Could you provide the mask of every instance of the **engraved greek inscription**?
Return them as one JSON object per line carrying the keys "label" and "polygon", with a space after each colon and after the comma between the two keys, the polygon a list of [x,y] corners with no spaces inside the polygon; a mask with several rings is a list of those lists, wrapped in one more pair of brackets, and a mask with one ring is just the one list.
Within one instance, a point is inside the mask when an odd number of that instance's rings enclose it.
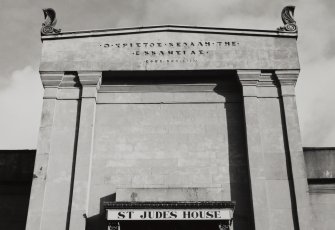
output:
{"label": "engraved greek inscription", "polygon": [[183,48],[198,47],[221,47],[222,45],[227,46],[238,46],[240,42],[234,41],[198,41],[196,42],[192,41],[188,42],[184,41],[179,41],[177,42],[162,43],[160,42],[152,42],[148,43],[148,42],[127,43],[126,42],[122,43],[109,43],[99,44],[99,46],[101,46],[105,48],[115,47],[120,48],[127,48],[131,47],[146,48],[150,47],[153,48],[166,46],[171,47],[179,47]]}
{"label": "engraved greek inscription", "polygon": [[[110,42],[102,43],[98,44],[101,49],[111,50],[116,49],[120,50],[122,52],[127,52],[128,54],[138,58],[138,60],[147,64],[160,64],[183,63],[192,63],[201,62],[205,56],[212,53],[224,51],[226,49],[231,49],[236,47],[240,45],[238,41],[231,41],[227,40],[221,41],[205,40],[201,40],[197,41],[175,41],[165,42],[157,41],[135,42]],[[145,56],[144,60],[140,59]]]}

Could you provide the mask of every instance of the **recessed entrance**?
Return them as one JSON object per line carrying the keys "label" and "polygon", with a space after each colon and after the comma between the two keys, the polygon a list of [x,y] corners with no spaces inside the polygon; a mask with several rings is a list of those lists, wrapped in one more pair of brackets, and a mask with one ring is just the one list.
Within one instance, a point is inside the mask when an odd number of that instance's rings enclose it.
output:
{"label": "recessed entrance", "polygon": [[[135,229],[148,230],[199,230],[207,229],[205,230],[212,230],[229,229],[229,225],[228,221],[218,222],[220,221],[125,221],[120,223],[120,230],[131,230]],[[114,228],[112,226],[111,230]]]}

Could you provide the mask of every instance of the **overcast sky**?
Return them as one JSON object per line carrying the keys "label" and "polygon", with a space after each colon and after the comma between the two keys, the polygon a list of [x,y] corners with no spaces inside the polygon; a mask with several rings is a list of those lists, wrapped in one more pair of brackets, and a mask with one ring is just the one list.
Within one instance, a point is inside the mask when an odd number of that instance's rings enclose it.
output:
{"label": "overcast sky", "polygon": [[296,5],[295,18],[298,24],[299,34],[298,43],[301,71],[296,89],[299,115],[304,146],[335,146],[335,83],[335,0],[329,0],[218,0],[53,0],[0,0],[0,118],[0,149],[32,149],[36,148],[38,130],[40,119],[43,91],[38,72],[41,49],[40,32],[41,24],[44,20],[42,9],[49,7],[56,9],[58,21],[56,28],[60,28],[64,31],[69,31],[169,24],[222,27],[227,28],[266,29],[273,30],[282,25],[280,13],[285,5]]}

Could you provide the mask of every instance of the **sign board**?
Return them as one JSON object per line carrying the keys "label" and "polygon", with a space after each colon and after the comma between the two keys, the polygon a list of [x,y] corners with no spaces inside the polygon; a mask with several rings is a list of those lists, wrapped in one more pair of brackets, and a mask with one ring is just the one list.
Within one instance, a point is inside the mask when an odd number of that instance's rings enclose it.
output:
{"label": "sign board", "polygon": [[128,221],[147,220],[232,220],[232,210],[228,209],[159,209],[125,209],[123,210],[107,209],[107,220],[112,221],[120,221],[124,220]]}

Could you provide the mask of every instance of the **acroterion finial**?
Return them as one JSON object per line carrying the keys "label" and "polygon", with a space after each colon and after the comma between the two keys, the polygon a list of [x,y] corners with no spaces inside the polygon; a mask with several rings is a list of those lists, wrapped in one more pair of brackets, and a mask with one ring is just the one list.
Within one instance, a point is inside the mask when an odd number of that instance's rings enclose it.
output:
{"label": "acroterion finial", "polygon": [[56,16],[56,12],[51,8],[45,8],[47,9],[43,9],[43,11],[45,19],[44,23],[42,23],[41,34],[42,35],[57,34],[61,32],[61,29],[55,29],[54,26],[56,25],[57,21]]}
{"label": "acroterion finial", "polygon": [[284,26],[279,27],[278,30],[282,32],[297,32],[297,27],[296,22],[294,19],[294,14],[295,6],[290,6],[292,5],[284,7],[281,13],[282,20],[284,24]]}

